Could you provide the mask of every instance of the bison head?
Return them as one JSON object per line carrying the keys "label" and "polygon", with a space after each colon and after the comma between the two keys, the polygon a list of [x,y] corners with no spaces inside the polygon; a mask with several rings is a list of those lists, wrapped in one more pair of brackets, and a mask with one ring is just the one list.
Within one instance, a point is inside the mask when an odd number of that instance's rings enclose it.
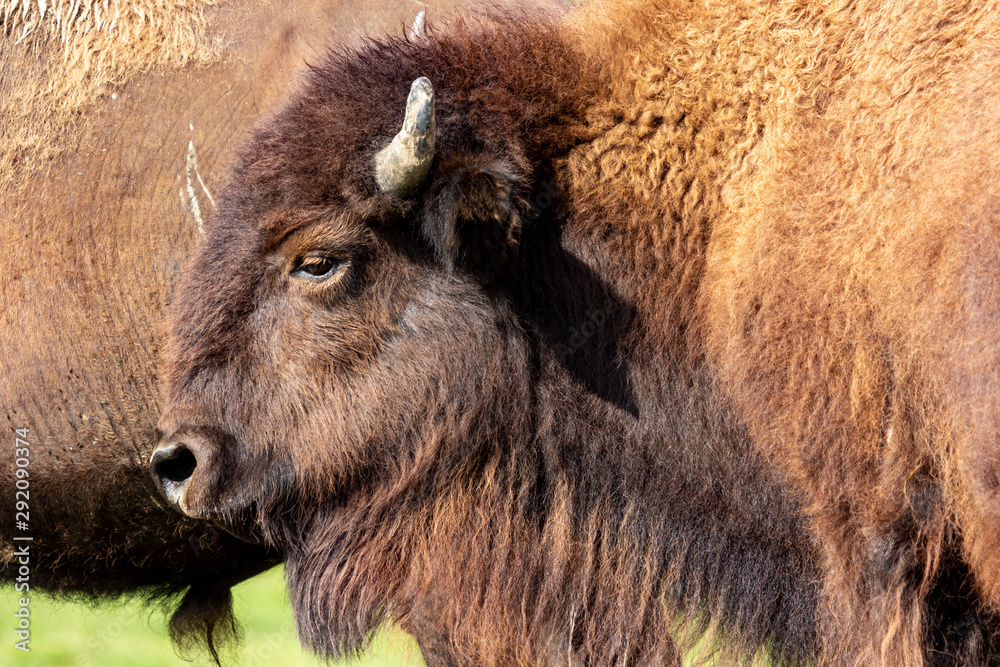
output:
{"label": "bison head", "polygon": [[[160,423],[161,441],[151,465],[165,497],[188,515],[219,520],[235,530],[252,506],[303,496],[336,499],[386,477],[397,483],[447,438],[474,444],[476,432],[500,406],[481,398],[523,396],[530,358],[515,316],[489,288],[506,256],[516,250],[521,214],[518,198],[522,179],[517,162],[498,148],[477,151],[449,145],[448,135],[469,141],[468,130],[447,128],[434,174],[428,174],[434,155],[434,92],[427,77],[412,82],[403,129],[378,152],[366,141],[353,151],[336,130],[357,138],[362,109],[337,109],[336,98],[310,111],[322,116],[335,109],[337,117],[278,116],[258,137],[237,168],[218,217],[188,271],[172,312],[169,405]],[[405,94],[387,106],[386,120],[367,119],[377,126],[399,119]]]}
{"label": "bison head", "polygon": [[[362,53],[334,55],[310,74],[302,92],[258,129],[235,163],[201,247],[188,265],[171,309],[165,407],[151,470],[166,498],[188,516],[210,519],[245,537],[277,544],[286,550],[301,630],[319,648],[335,654],[357,646],[385,614],[406,615],[395,593],[400,587],[424,585],[412,576],[414,541],[435,531],[425,510],[446,503],[451,488],[480,483],[483,499],[516,448],[531,442],[536,427],[534,378],[547,363],[574,372],[569,357],[585,348],[614,356],[600,341],[625,312],[588,268],[558,249],[558,218],[551,188],[552,153],[575,143],[581,95],[579,70],[552,31],[541,27],[504,45],[519,61],[497,71],[501,51],[483,48],[484,37],[453,35],[484,29],[471,23],[456,27],[451,38],[371,44]],[[613,402],[628,401],[612,372],[593,381],[597,394]],[[555,341],[573,341],[568,326],[586,321],[590,328],[571,349],[557,350]],[[592,322],[585,313],[593,302],[604,309]],[[528,494],[495,502],[532,502]],[[565,295],[555,303],[547,295],[555,289]]]}

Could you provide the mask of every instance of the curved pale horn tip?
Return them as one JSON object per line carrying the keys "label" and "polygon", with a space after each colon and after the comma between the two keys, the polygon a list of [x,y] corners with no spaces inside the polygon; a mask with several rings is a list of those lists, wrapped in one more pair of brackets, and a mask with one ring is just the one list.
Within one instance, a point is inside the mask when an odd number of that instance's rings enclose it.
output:
{"label": "curved pale horn tip", "polygon": [[426,16],[425,11],[419,11],[416,15],[412,23],[410,33],[411,39],[416,40],[425,37],[427,33],[426,22]]}
{"label": "curved pale horn tip", "polygon": [[384,192],[398,196],[407,196],[417,191],[429,172],[433,161],[435,140],[435,111],[433,86],[426,77],[418,77],[411,85],[402,128],[389,144],[376,155],[375,179],[378,185]]}

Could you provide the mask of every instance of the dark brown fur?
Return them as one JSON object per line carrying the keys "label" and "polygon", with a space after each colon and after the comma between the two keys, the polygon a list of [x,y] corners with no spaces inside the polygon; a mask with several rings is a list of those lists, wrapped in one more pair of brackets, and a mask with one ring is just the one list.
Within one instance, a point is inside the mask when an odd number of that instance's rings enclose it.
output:
{"label": "dark brown fur", "polygon": [[[895,3],[642,2],[589,6],[562,18],[529,12],[460,21],[415,42],[388,40],[332,55],[314,69],[301,93],[263,124],[236,161],[205,242],[187,269],[171,314],[166,408],[160,424],[165,445],[198,441],[201,455],[185,495],[188,514],[240,523],[251,509],[267,540],[284,548],[302,640],[330,656],[361,650],[380,623],[391,617],[416,634],[429,665],[672,664],[708,628],[726,662],[747,662],[766,651],[775,664],[886,665],[991,664],[999,660],[993,497],[996,341],[994,167],[998,147],[991,28],[1000,16],[996,7],[913,7]],[[409,201],[378,193],[372,177],[373,156],[398,130],[407,89],[418,75],[437,88],[438,149],[429,183]],[[319,249],[345,262],[339,278],[314,286],[290,275],[298,257]]]}

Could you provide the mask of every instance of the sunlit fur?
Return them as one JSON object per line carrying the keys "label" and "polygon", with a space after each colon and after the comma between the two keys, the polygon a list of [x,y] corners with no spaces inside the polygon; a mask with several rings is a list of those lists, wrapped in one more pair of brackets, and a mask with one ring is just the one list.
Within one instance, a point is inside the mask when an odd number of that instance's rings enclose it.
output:
{"label": "sunlit fur", "polygon": [[[172,310],[163,439],[195,434],[213,444],[187,488],[188,512],[237,522],[252,508],[266,537],[286,550],[290,585],[301,637],[331,656],[358,651],[387,617],[415,633],[429,665],[670,665],[709,628],[724,665],[770,653],[771,664],[883,665],[990,664],[1000,659],[993,608],[999,602],[995,386],[1000,379],[995,330],[1000,308],[993,183],[997,183],[996,6],[938,2],[710,2],[589,4],[562,18],[529,12],[453,22],[416,41],[374,42],[319,62],[295,99],[262,124],[235,164],[205,242],[187,269]],[[372,156],[397,131],[410,81],[426,75],[437,89],[437,159],[428,184],[410,201],[380,194],[372,178]],[[341,279],[309,286],[288,274],[296,258],[319,247],[346,262]]]}

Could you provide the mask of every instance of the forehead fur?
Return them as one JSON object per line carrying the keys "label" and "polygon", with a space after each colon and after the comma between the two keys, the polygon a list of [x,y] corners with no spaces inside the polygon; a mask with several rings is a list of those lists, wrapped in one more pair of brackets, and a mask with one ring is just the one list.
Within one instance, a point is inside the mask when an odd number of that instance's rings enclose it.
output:
{"label": "forehead fur", "polygon": [[374,156],[400,129],[411,81],[421,76],[429,78],[435,90],[437,119],[436,168],[455,156],[470,155],[501,159],[532,185],[536,167],[579,140],[571,130],[596,82],[582,75],[581,58],[567,45],[557,30],[557,18],[540,12],[464,16],[414,42],[401,37],[367,42],[357,49],[333,51],[311,68],[301,92],[260,127],[234,164],[229,181],[230,201],[220,204],[220,224],[229,215],[271,226],[275,235],[285,231],[273,224],[275,212],[303,208],[344,208],[366,218],[380,218],[411,204],[381,194],[374,181]]}

